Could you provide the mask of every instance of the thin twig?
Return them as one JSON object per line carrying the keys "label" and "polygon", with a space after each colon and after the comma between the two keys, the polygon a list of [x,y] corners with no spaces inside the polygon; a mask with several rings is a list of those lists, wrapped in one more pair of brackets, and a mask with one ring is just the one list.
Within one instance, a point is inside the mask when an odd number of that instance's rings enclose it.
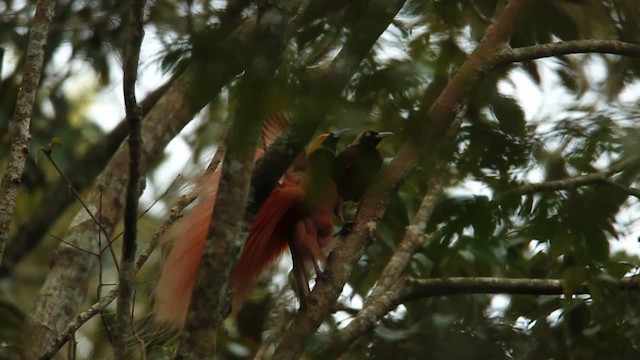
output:
{"label": "thin twig", "polygon": [[[76,197],[67,195],[70,182],[74,188],[80,191],[86,188],[97,176],[125,138],[128,132],[125,118],[109,133],[93,144],[84,154],[73,161],[73,166],[64,171],[68,181],[60,178],[48,186],[29,216],[17,229],[7,245],[3,262],[0,268],[0,276],[9,274],[12,267],[40,243],[52,225],[73,201]],[[181,72],[178,72],[167,82],[149,94],[141,103],[145,116],[158,101],[167,91]]]}
{"label": "thin twig", "polygon": [[[56,171],[63,179],[66,183],[69,189],[81,205],[86,212],[91,218],[99,228],[99,232],[97,238],[99,245],[101,241],[101,237],[103,234],[107,238],[107,242],[109,242],[108,235],[106,231],[102,225],[100,219],[96,218],[96,214],[92,213],[88,206],[82,197],[75,188],[71,182],[58,165],[55,161],[52,156],[52,150],[54,143],[47,145],[47,147],[40,150],[47,158],[52,165]],[[119,273],[119,267],[115,252],[111,248],[111,254],[117,270]],[[101,212],[100,206],[97,213]],[[99,252],[102,253],[102,250]]]}
{"label": "thin twig", "polygon": [[[640,161],[640,157],[632,157],[625,160],[620,161],[606,169],[595,173],[558,180],[545,182],[525,184],[509,190],[500,196],[504,196],[508,194],[522,194],[522,195],[545,191],[573,190],[579,187],[601,183],[608,183],[611,176],[615,174],[623,171],[629,167],[635,165]],[[625,192],[630,189],[625,188]]]}
{"label": "thin twig", "polygon": [[[155,199],[146,209],[137,216],[137,220],[142,219],[150,210],[152,208],[162,199],[167,196],[167,195],[179,181],[182,175],[178,174],[176,177],[160,196]],[[124,231],[120,231],[120,232],[112,238],[111,244],[118,240],[124,233]],[[108,245],[100,249],[100,253],[104,252],[107,248]]]}
{"label": "thin twig", "polygon": [[[51,344],[47,351],[40,356],[41,359],[50,359],[62,348],[72,334],[76,331],[87,321],[99,313],[111,303],[116,297],[118,293],[118,287],[116,284],[107,294],[85,311],[75,316],[75,317],[55,339]],[[174,222],[180,218],[183,210],[187,206],[195,199],[192,197],[182,196],[174,206],[170,210],[169,215],[158,231],[154,235],[151,240],[142,251],[135,262],[135,267],[137,273],[157,246],[160,238]]]}
{"label": "thin twig", "polygon": [[72,334],[71,338],[70,340],[71,344],[68,348],[68,352],[67,357],[69,360],[76,360],[77,342],[75,338],[75,334]]}
{"label": "thin twig", "polygon": [[140,192],[140,181],[142,176],[140,168],[142,146],[142,136],[141,132],[142,112],[135,95],[135,87],[137,78],[140,50],[144,34],[143,25],[145,4],[147,0],[136,0],[131,3],[129,18],[129,39],[125,51],[125,58],[123,66],[123,88],[127,121],[129,125],[129,175],[127,183],[124,217],[124,229],[121,262],[122,270],[119,275],[119,289],[114,324],[114,358],[118,360],[125,360],[127,356],[127,344],[126,339],[129,332],[134,302],[133,280],[136,272],[134,263],[137,245],[137,233],[138,207]]}
{"label": "thin twig", "polygon": [[49,234],[52,238],[56,239],[56,240],[81,251],[95,256],[97,257],[101,256],[99,254],[86,250],[74,244],[70,243],[55,235],[51,234]]}
{"label": "thin twig", "polygon": [[[99,267],[98,274],[98,284],[96,288],[96,297],[98,301],[100,300],[103,287],[108,285],[103,282],[103,275],[104,267],[103,260],[102,256],[103,252],[101,249],[102,243],[101,231],[98,231],[98,263]],[[114,343],[113,342],[113,336],[110,328],[105,316],[101,310],[100,314],[100,318],[110,344]],[[98,204],[98,218],[100,224],[102,221],[102,208],[103,204],[102,189],[100,189],[100,194]],[[115,264],[116,270],[119,275],[119,268],[117,260],[115,257],[115,253],[112,248],[108,245]],[[109,241],[107,238],[107,242],[109,245]]]}

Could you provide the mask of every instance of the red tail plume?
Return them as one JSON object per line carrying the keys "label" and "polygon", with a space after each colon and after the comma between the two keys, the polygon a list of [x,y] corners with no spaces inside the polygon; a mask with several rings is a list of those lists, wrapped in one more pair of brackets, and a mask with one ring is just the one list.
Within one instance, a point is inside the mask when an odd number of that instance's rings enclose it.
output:
{"label": "red tail plume", "polygon": [[156,287],[155,317],[160,322],[168,322],[180,328],[184,323],[195,282],[202,253],[211,220],[211,216],[216,200],[217,192],[220,180],[221,171],[219,167],[216,171],[205,173],[193,191],[202,195],[204,199],[174,224],[163,237],[162,241],[174,241],[173,247],[168,257],[165,261],[161,275]]}
{"label": "red tail plume", "polygon": [[282,187],[274,189],[258,213],[251,229],[231,282],[232,289],[236,292],[232,310],[237,311],[247,297],[261,273],[278,257],[285,251],[288,245],[289,232],[298,218],[296,206],[304,197],[304,191],[299,185],[285,181]]}

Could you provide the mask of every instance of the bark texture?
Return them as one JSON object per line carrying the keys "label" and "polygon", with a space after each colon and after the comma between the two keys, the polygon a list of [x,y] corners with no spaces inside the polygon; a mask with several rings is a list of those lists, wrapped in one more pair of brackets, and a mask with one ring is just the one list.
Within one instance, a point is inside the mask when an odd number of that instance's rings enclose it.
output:
{"label": "bark texture", "polygon": [[40,80],[42,74],[48,33],[54,14],[56,0],[39,0],[30,31],[24,71],[20,88],[18,92],[15,109],[10,126],[10,146],[6,168],[0,184],[0,264],[2,261],[3,255],[16,205],[17,196],[31,143],[30,126],[33,109]]}

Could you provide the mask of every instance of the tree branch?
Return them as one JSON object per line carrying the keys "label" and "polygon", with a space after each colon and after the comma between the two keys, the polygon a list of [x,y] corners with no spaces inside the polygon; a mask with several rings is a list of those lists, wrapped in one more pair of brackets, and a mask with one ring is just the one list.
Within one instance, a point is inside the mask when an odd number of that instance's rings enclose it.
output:
{"label": "tree branch", "polygon": [[515,62],[521,62],[530,61],[538,59],[563,55],[585,53],[595,53],[621,55],[635,57],[640,57],[640,45],[616,40],[574,40],[554,43],[542,44],[520,48],[505,48],[498,52],[495,61],[495,66],[501,66],[508,65]]}
{"label": "tree branch", "polygon": [[[49,359],[53,357],[82,325],[105,309],[110,304],[115,300],[119,292],[119,285],[116,285],[97,302],[88,309],[74,317],[51,343],[47,349],[38,357],[41,359]],[[173,223],[179,219],[185,207],[189,205],[194,199],[193,197],[182,196],[170,210],[169,215],[160,228],[141,252],[135,263],[135,273],[139,271],[157,246],[161,237]]]}
{"label": "tree branch", "polygon": [[[455,277],[451,278],[423,279],[406,278],[406,286],[400,293],[399,303],[430,297],[463,294],[500,294],[523,295],[565,295],[564,281],[559,279],[537,279],[521,278],[517,279],[509,278],[479,277],[474,278]],[[640,281],[636,278],[622,278],[617,285],[619,291],[640,291]],[[586,283],[577,289],[571,291],[571,295],[591,294]]]}
{"label": "tree branch", "polygon": [[31,137],[29,128],[36,96],[43,68],[47,39],[50,25],[54,16],[56,0],[39,0],[30,31],[25,66],[17,98],[10,131],[10,146],[6,169],[0,183],[0,264],[2,260],[16,204],[16,200],[27,157],[30,150]]}
{"label": "tree branch", "polygon": [[[600,183],[608,183],[611,176],[624,170],[638,163],[639,159],[638,157],[634,157],[621,161],[602,171],[590,174],[563,179],[545,182],[524,184],[506,192],[503,196],[507,194],[519,194],[523,195],[546,191],[573,190],[579,187]],[[626,192],[628,189],[624,188]]]}
{"label": "tree branch", "polygon": [[[155,159],[166,145],[208,102],[213,94],[217,92],[243,69],[249,57],[232,58],[216,57],[208,59],[205,70],[203,61],[199,64],[193,62],[176,81],[145,118],[142,123],[143,145],[140,172],[146,173]],[[86,296],[88,283],[95,258],[88,253],[62,243],[53,257],[51,268],[43,285],[22,331],[23,349],[31,354],[38,354],[44,352],[48,345],[67,324]],[[97,181],[97,186],[90,192],[88,205],[95,212],[101,207],[102,227],[112,233],[114,227],[121,218],[124,202],[124,191],[127,179],[125,175],[128,162],[128,146],[124,142],[111,160]],[[64,240],[77,247],[93,252],[97,251],[94,237],[97,232],[97,226],[84,211],[75,216]],[[236,53],[248,50],[246,39],[247,34],[254,34],[252,24],[247,22],[247,32],[236,31],[221,41],[220,48]],[[206,91],[198,87],[206,80]]]}
{"label": "tree branch", "polygon": [[119,289],[114,324],[113,340],[114,358],[122,360],[126,359],[127,349],[126,339],[129,332],[133,294],[133,282],[136,270],[134,263],[137,244],[137,223],[141,176],[140,166],[142,146],[141,123],[142,117],[141,110],[136,99],[135,88],[137,78],[140,49],[144,34],[143,23],[146,0],[135,0],[130,4],[129,25],[129,39],[125,51],[125,57],[123,67],[123,89],[126,112],[126,118],[129,125],[129,174],[126,189],[123,242],[121,260],[121,270],[119,274]]}
{"label": "tree branch", "polygon": [[265,115],[268,86],[279,64],[284,48],[288,16],[286,10],[275,6],[259,6],[259,14],[256,34],[253,40],[253,45],[257,50],[249,67],[240,81],[239,88],[240,98],[235,117],[228,134],[218,194],[207,236],[186,321],[174,359],[206,359],[212,350],[216,331],[229,312],[230,307],[228,292],[229,282],[247,232],[242,226],[244,212],[237,208],[237,204],[247,204],[249,197],[251,175],[253,171],[255,154],[258,144],[261,122]]}
{"label": "tree branch", "polygon": [[[63,170],[70,182],[62,178],[45,189],[45,193],[39,201],[30,217],[19,226],[8,243],[2,265],[0,267],[0,277],[8,275],[16,264],[34,248],[39,244],[56,219],[66,210],[76,197],[70,195],[68,189],[70,185],[79,191],[85,188],[99,175],[127,135],[128,129],[126,119],[123,119],[110,133],[104,136],[83,155],[73,162],[73,166]],[[147,115],[152,108],[180,74],[178,72],[169,81],[148,95],[141,103],[143,116]]]}
{"label": "tree branch", "polygon": [[[408,302],[425,298],[452,295],[475,294],[545,295],[565,295],[563,280],[555,279],[520,279],[487,277],[467,278],[463,277],[424,279],[419,279],[407,277],[403,277],[385,292],[378,297],[353,320],[348,327],[338,334],[334,340],[339,345],[349,344],[363,334],[373,329],[380,319],[401,304]],[[636,278],[624,278],[619,281],[617,287],[619,291],[640,291],[640,281]],[[574,295],[591,293],[585,283],[579,288],[570,292]],[[322,355],[333,356],[341,349],[337,346],[332,346]]]}
{"label": "tree branch", "polygon": [[[462,98],[476,82],[480,73],[488,68],[497,50],[504,46],[508,41],[517,17],[523,11],[529,0],[512,0],[501,12],[478,45],[430,108],[427,114],[427,123],[422,134],[411,139],[402,147],[383,174],[380,181],[369,191],[363,200],[356,216],[356,222],[353,232],[343,241],[342,246],[331,254],[327,268],[323,274],[318,277],[316,284],[308,300],[309,305],[307,309],[298,313],[274,354],[274,358],[283,359],[294,359],[299,357],[304,349],[305,339],[313,333],[321,324],[326,314],[336,301],[351,272],[353,265],[373,240],[371,232],[384,213],[385,206],[393,194],[415,168],[421,158],[434,155],[437,147],[443,139],[455,116]],[[385,6],[390,7],[387,0]]]}

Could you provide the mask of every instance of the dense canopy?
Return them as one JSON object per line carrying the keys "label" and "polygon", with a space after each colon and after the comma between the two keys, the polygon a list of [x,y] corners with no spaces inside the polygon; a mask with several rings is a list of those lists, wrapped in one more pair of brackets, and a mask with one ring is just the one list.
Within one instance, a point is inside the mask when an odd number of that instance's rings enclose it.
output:
{"label": "dense canopy", "polygon": [[[639,257],[640,181],[640,7],[637,0],[334,0],[116,1],[38,0],[0,3],[0,320],[0,359],[51,357],[57,353],[70,359],[123,358],[272,358],[547,359],[635,359],[640,356]],[[314,282],[304,311],[300,311],[288,252],[268,268],[239,312],[230,313],[229,282],[255,215],[289,165],[316,134],[344,128],[351,130],[337,145],[340,152],[362,131],[394,132],[377,146],[384,159],[382,169],[358,203],[344,203],[344,217],[354,222],[336,236],[337,247]],[[157,240],[183,212],[190,213],[202,199],[191,196],[211,184],[199,180],[205,169],[223,161],[218,194],[208,235],[185,328],[176,330],[154,320],[154,287],[173,242]],[[264,119],[275,113],[287,117],[286,127],[259,161],[253,163]],[[333,226],[337,233],[343,225],[336,215]]]}

